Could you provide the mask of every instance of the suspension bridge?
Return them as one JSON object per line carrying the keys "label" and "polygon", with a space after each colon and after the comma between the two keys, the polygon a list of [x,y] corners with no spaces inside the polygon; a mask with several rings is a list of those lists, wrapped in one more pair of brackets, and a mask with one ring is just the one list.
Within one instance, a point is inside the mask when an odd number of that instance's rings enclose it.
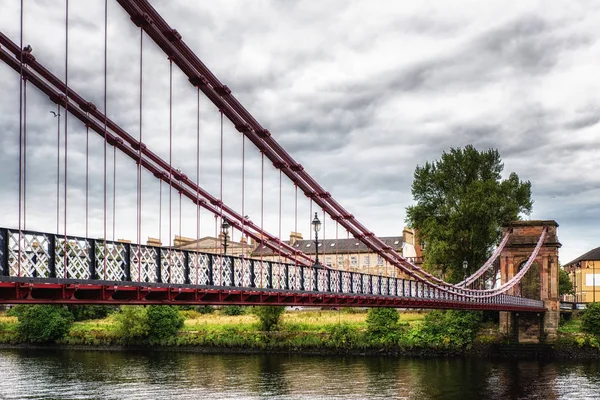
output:
{"label": "suspension bridge", "polygon": [[[104,14],[93,17],[102,23],[96,33],[102,56],[97,68],[80,70],[69,58],[75,47],[70,27],[69,1],[64,6],[64,70],[56,72],[46,64],[56,65],[56,60],[36,56],[36,38],[23,42],[26,10],[22,5],[20,34],[17,38],[0,31],[0,58],[19,82],[19,107],[14,130],[2,133],[18,143],[15,209],[4,212],[19,216],[13,225],[0,221],[0,303],[127,304],[219,304],[348,306],[494,310],[543,314],[554,310],[558,243],[555,223],[527,224],[508,227],[490,259],[458,284],[450,284],[429,273],[371,232],[314,179],[309,173],[239,101],[228,86],[222,84],[176,31],[147,0],[116,0],[121,9],[109,13],[109,1],[104,2]],[[138,85],[133,99],[115,101],[107,89],[119,86],[109,81],[111,68],[109,56],[110,46],[120,46],[109,38],[109,19],[124,21],[128,19],[135,34],[118,39],[140,44],[136,61],[124,68],[138,72],[127,84]],[[347,264],[329,265],[318,262],[319,243],[317,235],[322,224],[333,244],[341,237],[353,238],[379,258],[386,268],[358,271]],[[168,78],[163,129],[154,128],[144,113],[149,82],[160,79],[148,71],[143,58],[152,52],[160,52]],[[29,104],[34,95],[54,114],[49,123],[56,133],[53,157],[32,156],[40,136],[33,141],[28,126],[41,120]],[[316,247],[317,259],[282,239],[283,225],[298,233],[299,212],[318,221],[307,230]],[[51,208],[52,196],[45,195],[44,217],[31,206],[36,197],[31,171],[37,169],[53,179],[56,209]],[[528,298],[518,289],[522,280],[543,255],[542,296]],[[185,126],[185,138],[175,129],[176,107],[174,89],[177,82],[185,86],[186,111],[195,121],[194,126]],[[271,257],[227,253],[227,240],[269,250]],[[181,238],[184,232],[198,243],[208,232],[215,241],[214,249],[176,245],[174,232]],[[117,240],[118,214],[135,226],[136,241]],[[122,211],[118,208],[119,187],[125,187],[128,196],[135,197],[135,206]],[[234,163],[239,179],[231,189],[223,178],[224,170]],[[202,150],[208,146],[218,157],[217,165],[203,166]],[[518,248],[527,252],[518,266],[506,254]],[[74,198],[74,175],[85,183]],[[219,169],[211,179],[203,179],[200,171]],[[137,102],[137,108],[128,109],[125,119],[122,107]],[[98,89],[81,82],[102,81]],[[232,164],[224,160],[235,146]],[[261,182],[248,189],[250,176]],[[218,125],[206,122],[211,112]],[[143,245],[143,234],[155,237]]]}

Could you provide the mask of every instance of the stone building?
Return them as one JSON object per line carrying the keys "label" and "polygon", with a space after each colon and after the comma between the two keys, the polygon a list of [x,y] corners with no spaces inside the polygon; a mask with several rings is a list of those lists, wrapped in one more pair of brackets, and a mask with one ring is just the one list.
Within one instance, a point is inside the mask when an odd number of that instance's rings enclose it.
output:
{"label": "stone building", "polygon": [[[225,242],[223,234],[220,234],[218,238],[208,236],[198,239],[184,237],[176,235],[173,243],[173,247],[180,250],[195,251],[205,253],[222,254],[225,249]],[[254,249],[255,246],[250,239],[244,237],[239,241],[232,241],[228,235],[226,245],[226,254],[230,256],[242,256],[249,257]],[[149,238],[148,245],[157,245],[152,242],[152,238]]]}
{"label": "stone building", "polygon": [[574,295],[568,295],[564,296],[564,301],[571,301],[579,303],[584,303],[600,301],[600,247],[589,251],[564,265],[564,269],[568,272],[573,283]]}
{"label": "stone building", "polygon": [[[384,275],[389,276],[397,276],[397,270],[381,257],[355,238],[340,238],[336,239],[319,239],[318,255],[320,263],[332,268],[350,271]],[[413,231],[408,228],[404,228],[402,236],[379,237],[384,243],[400,254],[410,259],[417,259],[417,253]],[[316,256],[315,240],[304,240],[301,234],[291,231],[290,238],[286,243],[312,257]],[[279,260],[279,255],[267,247],[259,244],[251,254],[251,258],[261,258],[268,261],[275,261]]]}

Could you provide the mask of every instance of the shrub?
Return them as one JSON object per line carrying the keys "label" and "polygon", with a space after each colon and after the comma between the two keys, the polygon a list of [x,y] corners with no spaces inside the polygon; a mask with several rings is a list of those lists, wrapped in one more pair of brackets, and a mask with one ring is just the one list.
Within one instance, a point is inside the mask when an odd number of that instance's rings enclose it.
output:
{"label": "shrub", "polygon": [[115,315],[116,327],[117,332],[122,341],[126,344],[132,344],[143,340],[147,338],[149,332],[149,328],[147,312],[145,308],[141,306],[122,306],[120,312]]}
{"label": "shrub", "polygon": [[148,334],[148,338],[151,344],[159,344],[163,343],[168,339],[175,336],[179,330],[184,326],[184,318],[180,315],[177,307],[169,306],[156,305],[147,307]]}
{"label": "shrub", "polygon": [[330,343],[333,347],[338,348],[351,348],[354,343],[358,341],[358,336],[356,332],[350,325],[346,324],[339,324],[334,326],[331,330]]}
{"label": "shrub", "polygon": [[261,330],[265,331],[269,331],[273,330],[279,323],[281,316],[285,310],[285,306],[258,306],[253,308],[253,313],[258,316]]}
{"label": "shrub", "polygon": [[447,347],[457,346],[462,347],[472,343],[476,336],[483,317],[481,312],[451,310],[443,311],[435,310],[426,315],[421,328],[421,331],[426,341],[433,342],[432,344],[441,344]]}
{"label": "shrub", "polygon": [[589,333],[596,335],[600,335],[600,303],[588,303],[582,315],[582,330]]}
{"label": "shrub", "polygon": [[24,340],[31,343],[45,343],[55,341],[64,337],[69,331],[73,323],[73,316],[64,306],[44,305],[35,305],[24,307],[20,310],[18,315],[19,323],[17,330],[20,337]]}
{"label": "shrub", "polygon": [[175,306],[181,311],[192,311],[196,310],[196,307],[192,305],[177,305],[179,306]]}
{"label": "shrub", "polygon": [[233,306],[225,306],[222,308],[222,312],[224,315],[233,316],[242,315],[246,312],[245,311],[244,307],[235,305],[231,305]]}
{"label": "shrub", "polygon": [[367,323],[367,331],[372,334],[377,335],[385,335],[397,329],[398,328],[399,314],[394,308],[371,308],[368,312],[366,321]]}
{"label": "shrub", "polygon": [[80,321],[106,318],[109,314],[115,311],[115,307],[104,305],[74,305],[69,307],[73,315],[75,321]]}
{"label": "shrub", "polygon": [[15,317],[19,317],[24,311],[30,307],[31,306],[27,305],[19,304],[20,305],[15,305],[8,309],[6,313],[7,316]]}
{"label": "shrub", "polygon": [[197,311],[201,314],[211,314],[215,312],[215,308],[213,306],[209,305],[203,305],[197,307]]}

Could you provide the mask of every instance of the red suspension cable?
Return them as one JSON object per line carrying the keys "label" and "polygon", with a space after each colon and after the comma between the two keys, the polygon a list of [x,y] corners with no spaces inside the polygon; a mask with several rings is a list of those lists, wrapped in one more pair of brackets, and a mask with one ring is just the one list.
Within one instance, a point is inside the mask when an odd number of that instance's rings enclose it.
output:
{"label": "red suspension cable", "polygon": [[[197,138],[196,161],[196,182],[199,188],[200,182],[200,91],[201,90],[197,89]],[[196,190],[196,214],[197,219],[196,224],[196,252],[199,253],[200,227],[200,207],[199,203],[200,195],[198,187]],[[196,278],[196,286],[199,282],[199,261],[198,254],[195,254],[196,260],[196,270],[195,274]]]}
{"label": "red suspension cable", "polygon": [[137,251],[138,273],[138,279],[141,279],[141,239],[142,217],[142,168],[141,164],[143,137],[143,33],[143,29],[140,28],[139,77],[139,141],[140,145],[138,151],[138,155],[139,159],[136,164],[137,166],[137,219],[136,223],[137,233]]}
{"label": "red suspension cable", "polygon": [[19,97],[19,160],[18,187],[18,227],[19,233],[18,238],[19,242],[18,245],[18,253],[17,266],[18,272],[17,276],[20,276],[21,266],[21,259],[22,217],[22,185],[23,177],[22,179],[23,167],[22,161],[23,147],[23,30],[24,8],[23,0],[21,0],[20,15],[20,67],[19,88],[20,92]]}
{"label": "red suspension cable", "polygon": [[[68,246],[67,239],[67,222],[68,200],[68,99],[65,103],[65,127],[64,150],[64,215],[64,247],[65,245],[64,254],[64,278],[68,278],[67,262],[68,254],[67,250]],[[69,93],[68,78],[68,61],[69,39],[69,1],[65,0],[65,87],[66,97],[68,98]]]}
{"label": "red suspension cable", "polygon": [[107,104],[107,84],[108,40],[108,0],[105,0],[104,9],[104,77],[103,104],[104,108],[103,129],[103,137],[104,141],[103,152],[103,227],[103,278],[106,279],[107,267],[107,246],[106,242],[107,236],[107,121],[108,117]]}

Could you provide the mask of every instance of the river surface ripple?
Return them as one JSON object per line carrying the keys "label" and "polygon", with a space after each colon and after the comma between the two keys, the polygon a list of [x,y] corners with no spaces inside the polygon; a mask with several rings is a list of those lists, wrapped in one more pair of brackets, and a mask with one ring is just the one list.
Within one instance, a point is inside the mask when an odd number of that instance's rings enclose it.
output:
{"label": "river surface ripple", "polygon": [[31,350],[0,350],[0,399],[117,399],[121,400],[146,399],[459,399],[600,399],[600,362],[529,361],[519,360],[502,361],[467,358],[431,358],[337,357],[286,355],[209,354],[170,352],[126,352],[29,349]]}

